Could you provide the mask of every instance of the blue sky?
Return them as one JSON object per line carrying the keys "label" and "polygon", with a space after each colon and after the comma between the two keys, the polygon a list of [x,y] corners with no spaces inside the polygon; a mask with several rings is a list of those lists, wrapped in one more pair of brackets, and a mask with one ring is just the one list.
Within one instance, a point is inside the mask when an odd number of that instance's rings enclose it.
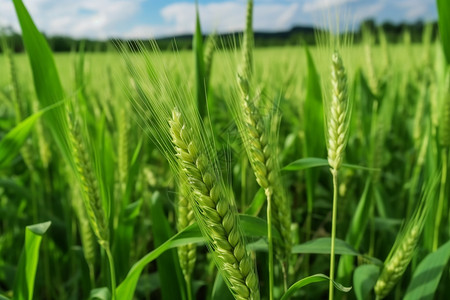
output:
{"label": "blue sky", "polygon": [[[137,38],[160,37],[193,32],[195,16],[195,1],[184,0],[24,0],[25,4],[31,13],[39,28],[47,34],[52,35],[61,34],[76,37],[103,38],[114,37]],[[323,25],[327,15],[335,15],[341,11],[345,17],[339,18],[348,25],[357,27],[360,21],[369,17],[381,22],[388,20],[395,23],[404,21],[414,22],[420,19],[425,20],[435,20],[437,16],[435,0],[254,0],[254,29],[261,31],[273,31],[286,30],[296,25]],[[202,27],[205,32],[217,31],[224,32],[242,30],[245,22],[245,10],[246,0],[198,0]],[[0,0],[0,27],[11,26],[18,31],[18,25],[11,0]]]}

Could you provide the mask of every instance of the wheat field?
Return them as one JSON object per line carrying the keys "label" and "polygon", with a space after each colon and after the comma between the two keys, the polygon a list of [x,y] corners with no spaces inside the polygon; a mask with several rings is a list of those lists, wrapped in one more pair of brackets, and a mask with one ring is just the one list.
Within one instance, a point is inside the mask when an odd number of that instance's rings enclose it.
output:
{"label": "wheat field", "polygon": [[252,27],[252,0],[248,1],[246,29],[237,40],[224,40],[216,35],[202,36],[199,18],[191,50],[161,51],[153,41],[134,44],[115,42],[107,52],[86,51],[82,44],[69,53],[53,53],[20,0],[14,0],[26,53],[14,53],[7,37],[2,35],[0,67],[0,299],[184,299],[447,299],[450,292],[450,218],[448,168],[450,137],[450,37],[449,4],[438,0],[440,38],[432,38],[431,27],[425,27],[421,40],[412,42],[408,30],[396,42],[389,41],[382,30],[363,30],[361,38],[354,41],[352,34],[317,33],[317,45],[255,48]]}

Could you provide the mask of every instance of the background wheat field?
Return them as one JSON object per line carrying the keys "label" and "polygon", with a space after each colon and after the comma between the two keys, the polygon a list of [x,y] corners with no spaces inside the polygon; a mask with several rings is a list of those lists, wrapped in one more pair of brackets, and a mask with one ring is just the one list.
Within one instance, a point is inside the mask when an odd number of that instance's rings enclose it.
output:
{"label": "background wheat field", "polygon": [[389,42],[382,30],[364,30],[361,38],[352,42],[352,34],[319,33],[316,47],[299,42],[297,46],[258,48],[253,46],[252,1],[248,1],[246,30],[237,40],[201,35],[201,19],[197,19],[193,50],[160,51],[153,41],[135,44],[117,42],[106,52],[86,51],[82,43],[68,53],[53,53],[20,0],[14,0],[26,53],[14,53],[7,37],[2,35],[0,73],[0,299],[214,299],[449,299],[450,220],[448,162],[450,139],[450,4],[439,0],[439,37],[433,38],[431,26],[425,28],[420,42],[412,42],[409,31],[403,32],[397,43]]}

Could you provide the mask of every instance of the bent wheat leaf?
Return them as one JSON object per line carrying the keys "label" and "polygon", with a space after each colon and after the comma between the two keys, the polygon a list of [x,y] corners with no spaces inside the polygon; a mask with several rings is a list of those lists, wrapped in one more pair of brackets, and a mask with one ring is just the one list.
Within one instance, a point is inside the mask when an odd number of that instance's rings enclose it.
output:
{"label": "bent wheat leaf", "polygon": [[[290,298],[296,291],[309,284],[324,281],[329,281],[330,279],[329,277],[323,274],[314,274],[316,275],[309,276],[298,281],[292,285],[291,286],[281,298],[280,300],[286,300]],[[333,285],[339,290],[343,292],[349,292],[351,289],[351,287],[345,287],[337,282],[333,281]]]}

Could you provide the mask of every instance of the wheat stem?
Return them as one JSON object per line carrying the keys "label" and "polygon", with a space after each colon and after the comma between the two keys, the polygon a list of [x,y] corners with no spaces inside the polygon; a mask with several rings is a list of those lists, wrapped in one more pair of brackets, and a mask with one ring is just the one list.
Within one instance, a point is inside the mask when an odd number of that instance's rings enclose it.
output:
{"label": "wheat stem", "polygon": [[332,221],[331,241],[330,264],[330,270],[329,293],[329,299],[332,300],[334,297],[334,284],[333,286],[335,271],[335,249],[336,227],[337,206],[338,192],[338,171],[333,169],[331,171],[333,179],[333,198]]}
{"label": "wheat stem", "polygon": [[109,242],[105,248],[104,246],[108,259],[110,272],[111,288],[111,300],[113,300],[116,298],[115,295],[116,286],[115,269],[114,260],[112,254],[110,250],[109,244]]}
{"label": "wheat stem", "polygon": [[268,261],[269,281],[269,299],[271,300],[273,299],[274,281],[274,262],[273,247],[272,226],[272,206],[271,193],[266,191],[267,203],[267,207],[268,239],[268,257],[269,263]]}

